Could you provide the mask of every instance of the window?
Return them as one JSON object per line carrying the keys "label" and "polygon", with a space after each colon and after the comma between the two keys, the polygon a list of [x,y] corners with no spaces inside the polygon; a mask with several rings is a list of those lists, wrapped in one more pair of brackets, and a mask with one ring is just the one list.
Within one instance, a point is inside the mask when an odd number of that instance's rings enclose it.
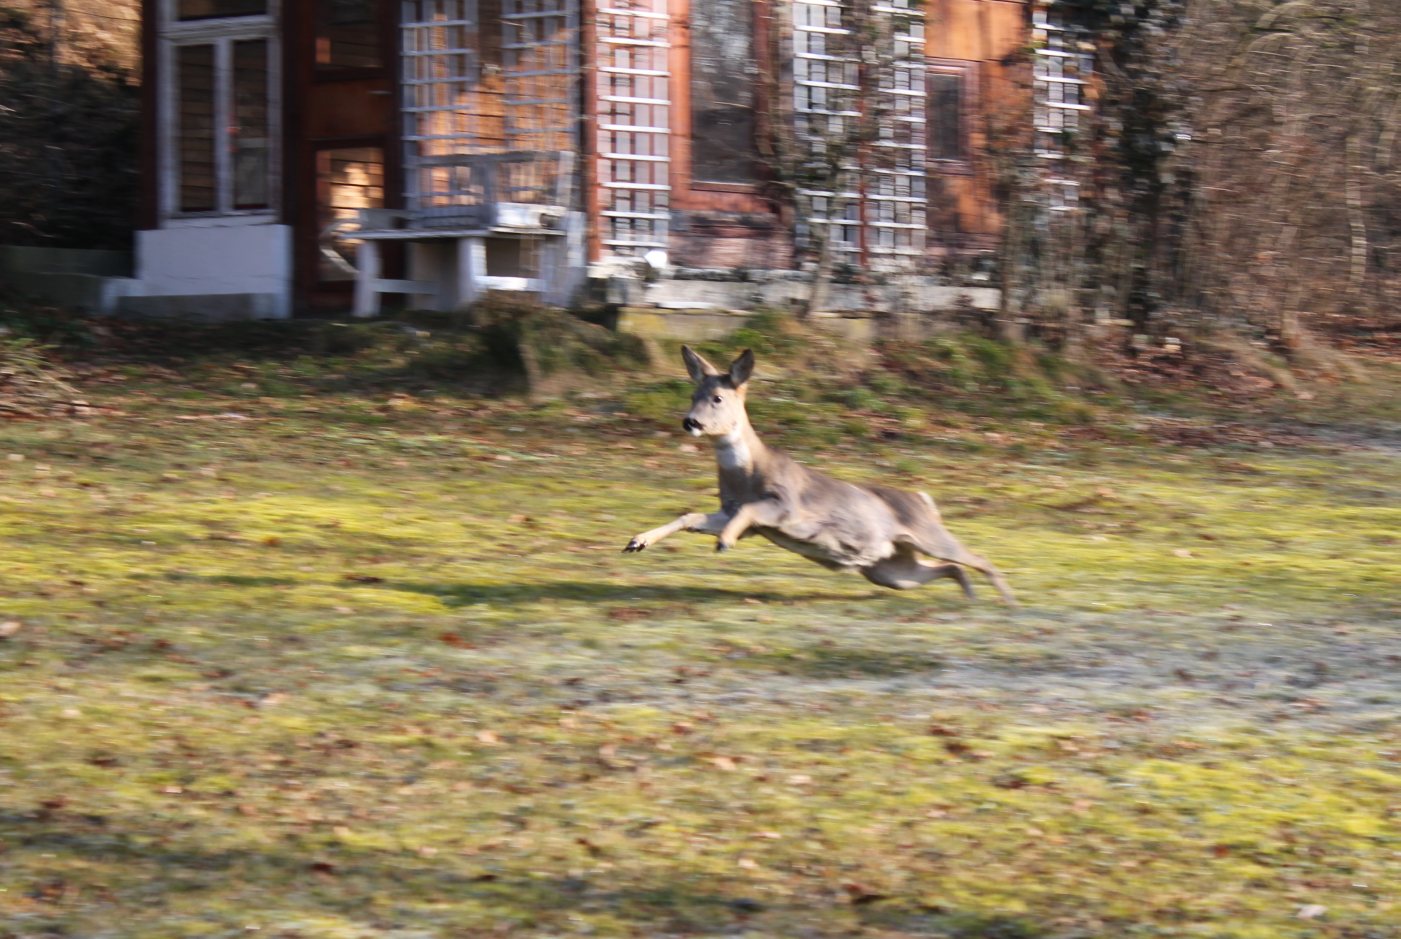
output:
{"label": "window", "polygon": [[234,208],[239,209],[267,208],[269,204],[269,167],[270,133],[269,121],[267,41],[259,39],[233,42],[231,122],[229,130],[233,164]]}
{"label": "window", "polygon": [[715,0],[703,3],[698,0],[691,5],[691,59],[692,179],[720,183],[748,183],[756,180],[758,155],[756,138],[755,91],[758,77],[754,45],[754,25],[752,0]]}
{"label": "window", "polygon": [[179,211],[198,212],[211,211],[216,208],[214,135],[215,119],[214,77],[215,47],[211,45],[191,45],[177,48],[177,92],[178,96]]}
{"label": "window", "polygon": [[964,77],[955,73],[936,73],[929,76],[929,155],[933,160],[960,161],[966,160],[966,149],[963,130]]}
{"label": "window", "polygon": [[316,152],[317,172],[317,226],[322,235],[318,272],[321,281],[340,281],[354,279],[353,267],[343,253],[357,243],[352,234],[341,238],[332,226],[353,228],[361,210],[384,207],[384,151],[380,146],[322,148]]}
{"label": "window", "polygon": [[215,18],[263,15],[268,12],[268,0],[178,0],[176,18],[181,21],[188,21]]}
{"label": "window", "polygon": [[316,67],[318,71],[327,70],[379,68],[382,64],[379,41],[379,3],[374,0],[317,0],[315,12],[316,47]]}
{"label": "window", "polygon": [[971,119],[976,91],[976,63],[951,60],[931,60],[927,69],[927,138],[928,158],[945,172],[968,172],[971,159]]}
{"label": "window", "polygon": [[274,207],[273,188],[276,158],[276,47],[268,0],[168,0],[161,56],[163,119],[162,164],[166,169],[162,200],[165,216],[265,214]]}
{"label": "window", "polygon": [[1033,39],[1037,41],[1034,51],[1034,79],[1033,83],[1035,146],[1049,209],[1054,212],[1073,212],[1079,203],[1079,183],[1074,177],[1072,157],[1082,131],[1083,114],[1091,110],[1086,93],[1093,69],[1093,55],[1084,51],[1083,37],[1077,37],[1076,30],[1055,10],[1037,9],[1033,17]]}

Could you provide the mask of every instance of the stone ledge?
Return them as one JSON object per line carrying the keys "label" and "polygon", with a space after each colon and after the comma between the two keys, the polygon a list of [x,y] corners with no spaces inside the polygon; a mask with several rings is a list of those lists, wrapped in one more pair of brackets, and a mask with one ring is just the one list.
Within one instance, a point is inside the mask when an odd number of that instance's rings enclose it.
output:
{"label": "stone ledge", "polygon": [[118,299],[117,313],[126,316],[161,319],[181,319],[186,321],[211,323],[275,319],[283,318],[278,308],[282,299],[275,293],[229,293],[197,295],[128,296]]}

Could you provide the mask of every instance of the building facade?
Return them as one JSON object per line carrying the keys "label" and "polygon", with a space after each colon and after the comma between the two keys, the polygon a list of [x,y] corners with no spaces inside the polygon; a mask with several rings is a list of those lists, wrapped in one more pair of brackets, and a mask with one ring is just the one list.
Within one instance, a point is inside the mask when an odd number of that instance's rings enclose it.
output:
{"label": "building facade", "polygon": [[[378,286],[425,302],[453,295],[428,291],[424,277],[490,275],[497,282],[561,294],[593,268],[664,259],[663,267],[788,270],[810,260],[819,244],[856,269],[921,272],[950,254],[990,248],[1000,227],[986,152],[992,114],[1032,110],[1025,51],[1032,38],[1046,51],[1056,30],[1044,7],[1016,0],[875,0],[859,9],[837,0],[144,0],[142,41],[145,84],[145,179],[133,294],[156,306],[209,296],[257,317],[350,306],[365,241],[376,241],[375,264],[397,277]],[[1034,66],[1040,89],[1057,87],[1058,105],[1042,92],[1035,109],[1048,165],[1055,165],[1054,140],[1076,107],[1077,63],[1042,54]],[[867,119],[876,129],[833,157],[831,142]],[[840,169],[834,174],[809,171],[815,153]]]}

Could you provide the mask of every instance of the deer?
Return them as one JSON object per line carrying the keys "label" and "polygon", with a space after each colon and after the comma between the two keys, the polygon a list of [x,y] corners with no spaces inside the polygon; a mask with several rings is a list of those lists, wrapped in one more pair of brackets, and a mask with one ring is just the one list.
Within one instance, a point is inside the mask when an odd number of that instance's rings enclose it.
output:
{"label": "deer", "polygon": [[[944,578],[956,580],[969,600],[975,596],[966,567],[985,575],[1009,606],[1017,603],[1002,574],[988,560],[967,550],[945,527],[936,504],[929,494],[870,484],[860,485],[838,480],[799,463],[783,451],[766,445],[750,423],[745,402],[756,359],[747,348],[723,372],[686,345],[682,347],[683,360],[695,387],[690,408],[681,425],[693,437],[707,437],[712,442],[718,469],[720,511],[710,513],[692,512],[632,538],[622,552],[641,552],[680,530],[716,536],[716,552],[730,551],[741,539],[756,535],[831,570],[854,570],[878,586],[899,590],[911,589]],[[922,554],[942,563],[929,563]]]}

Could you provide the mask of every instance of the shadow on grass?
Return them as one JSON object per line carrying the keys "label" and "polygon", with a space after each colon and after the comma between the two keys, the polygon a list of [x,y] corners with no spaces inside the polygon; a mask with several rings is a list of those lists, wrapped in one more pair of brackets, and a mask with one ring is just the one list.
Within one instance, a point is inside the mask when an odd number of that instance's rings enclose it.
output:
{"label": "shadow on grass", "polygon": [[796,593],[707,586],[656,585],[579,581],[554,581],[535,583],[421,583],[389,581],[377,586],[436,597],[450,607],[556,601],[594,603],[617,603],[646,602],[696,604],[703,603],[739,603],[745,600],[778,603],[822,601],[853,601],[867,598],[868,593]]}
{"label": "shadow on grass", "polygon": [[[816,937],[851,934],[852,926],[898,929],[900,935],[972,939],[1034,939],[1045,934],[1022,918],[950,910],[904,897],[867,897],[854,906],[831,894],[778,901],[756,898],[750,883],[667,862],[593,878],[570,871],[563,857],[555,871],[505,869],[486,855],[470,862],[450,858],[428,863],[405,853],[342,845],[307,846],[290,837],[279,847],[214,848],[151,819],[0,813],[0,833],[12,847],[12,861],[51,869],[33,882],[29,897],[37,911],[29,925],[51,927],[58,936],[122,908],[121,935],[138,935],[168,918],[180,920],[180,907],[208,902],[212,921],[226,916],[244,923],[247,914],[231,912],[242,899],[256,893],[261,909],[271,916],[330,916],[360,919],[392,905],[402,925],[451,925],[456,902],[472,921],[453,924],[468,929],[491,924],[493,934],[566,928],[581,915],[604,914],[640,934],[726,934],[748,927]],[[427,906],[424,923],[415,923],[415,907]],[[115,869],[93,869],[95,857]]]}
{"label": "shadow on grass", "polygon": [[188,582],[239,587],[289,587],[298,586],[299,582],[293,579],[282,577],[262,575],[210,574],[193,574],[182,572],[166,572],[161,575],[165,580],[176,582]]}
{"label": "shadow on grass", "polygon": [[750,656],[743,659],[743,666],[767,670],[782,675],[821,680],[890,678],[932,672],[945,668],[945,661],[929,652],[844,646],[826,643]]}

